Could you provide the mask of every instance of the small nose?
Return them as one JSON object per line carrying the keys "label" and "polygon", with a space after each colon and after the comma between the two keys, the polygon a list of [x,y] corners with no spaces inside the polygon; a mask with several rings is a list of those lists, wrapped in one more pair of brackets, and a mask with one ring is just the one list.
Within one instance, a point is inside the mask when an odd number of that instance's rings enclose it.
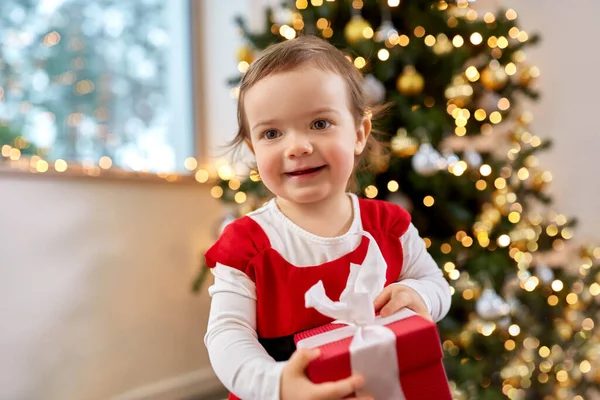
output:
{"label": "small nose", "polygon": [[302,135],[295,135],[293,140],[288,147],[286,151],[286,158],[294,158],[303,156],[311,154],[313,151],[313,147],[308,138]]}

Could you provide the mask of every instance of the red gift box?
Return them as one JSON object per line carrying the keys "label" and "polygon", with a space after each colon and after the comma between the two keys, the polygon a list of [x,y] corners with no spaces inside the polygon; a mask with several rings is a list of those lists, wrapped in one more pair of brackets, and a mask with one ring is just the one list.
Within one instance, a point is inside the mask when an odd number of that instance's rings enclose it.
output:
{"label": "red gift box", "polygon": [[[437,328],[435,324],[409,311],[404,316],[398,315],[399,319],[393,316],[382,319],[379,323],[395,334],[395,348],[397,360],[397,368],[399,376],[399,392],[408,400],[451,400],[452,398],[442,360],[443,355]],[[309,342],[318,343],[328,339],[326,335],[331,335],[333,330],[345,329],[349,334],[336,332],[336,336],[346,336],[345,338],[318,345],[321,352],[319,357],[311,362],[307,369],[307,375],[312,382],[317,383],[340,380],[348,377],[353,373],[352,358],[350,349],[354,334],[358,328],[333,323],[296,334],[294,339],[298,347],[315,347]],[[389,367],[381,364],[376,360],[370,360],[370,369],[376,368],[380,371],[385,371]],[[387,395],[386,400],[396,400],[403,398],[398,395]],[[365,349],[372,354],[377,354],[369,349]],[[393,341],[389,344],[393,346]]]}

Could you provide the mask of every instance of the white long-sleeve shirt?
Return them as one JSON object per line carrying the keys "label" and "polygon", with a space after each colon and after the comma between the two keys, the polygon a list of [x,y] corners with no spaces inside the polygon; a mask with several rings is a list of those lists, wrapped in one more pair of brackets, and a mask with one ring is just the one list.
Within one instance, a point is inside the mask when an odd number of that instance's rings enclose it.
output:
{"label": "white long-sleeve shirt", "polygon": [[[213,269],[214,283],[209,289],[212,302],[205,341],[213,369],[226,388],[244,400],[279,400],[280,378],[285,362],[276,362],[266,351],[258,341],[256,317],[257,294],[254,282],[242,270],[217,262]],[[299,227],[281,213],[274,200],[248,215],[257,223],[269,239],[271,247],[287,261],[297,267],[318,265],[335,259],[354,250],[363,238],[358,233],[363,230],[358,197],[350,193],[353,206],[353,221],[347,233],[334,238],[319,237]],[[402,284],[410,287],[420,294],[432,318],[437,322],[447,314],[451,301],[450,288],[441,271],[427,251],[424,244],[412,222],[398,240],[403,249],[403,265],[396,284]]]}

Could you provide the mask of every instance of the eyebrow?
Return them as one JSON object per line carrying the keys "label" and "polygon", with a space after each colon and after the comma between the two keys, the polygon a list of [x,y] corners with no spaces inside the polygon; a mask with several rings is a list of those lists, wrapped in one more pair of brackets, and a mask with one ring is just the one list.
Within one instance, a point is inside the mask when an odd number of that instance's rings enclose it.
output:
{"label": "eyebrow", "polygon": [[[333,113],[339,115],[341,115],[339,111],[338,112],[335,108],[329,107],[321,107],[323,108],[313,109],[315,110],[310,110],[304,113],[304,115],[310,115],[326,113]],[[251,129],[251,131],[254,131],[257,127],[265,125],[266,126],[272,125],[278,122],[278,120],[276,119],[269,119],[267,120],[261,121],[254,125]]]}

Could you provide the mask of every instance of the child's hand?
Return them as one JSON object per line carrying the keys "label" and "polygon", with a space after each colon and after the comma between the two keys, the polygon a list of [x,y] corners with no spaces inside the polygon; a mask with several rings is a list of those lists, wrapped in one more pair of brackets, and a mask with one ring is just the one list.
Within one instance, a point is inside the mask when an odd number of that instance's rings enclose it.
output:
{"label": "child's hand", "polygon": [[[355,375],[339,381],[316,384],[312,383],[305,374],[305,370],[310,362],[318,357],[320,351],[316,350],[298,349],[293,354],[282,371],[281,379],[280,396],[280,400],[340,400],[351,394],[364,385],[364,378]],[[355,400],[374,400],[370,397],[354,397]]]}
{"label": "child's hand", "polygon": [[422,298],[415,290],[405,285],[399,284],[391,284],[384,288],[383,290],[374,301],[375,310],[380,312],[381,317],[386,317],[391,315],[405,307],[410,309],[428,320],[432,320],[432,319]]}

